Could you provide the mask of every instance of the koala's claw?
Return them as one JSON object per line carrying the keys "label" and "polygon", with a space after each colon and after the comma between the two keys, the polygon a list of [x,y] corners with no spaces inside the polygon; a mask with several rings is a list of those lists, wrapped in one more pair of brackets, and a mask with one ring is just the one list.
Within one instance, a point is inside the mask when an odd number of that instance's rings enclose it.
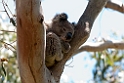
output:
{"label": "koala's claw", "polygon": [[62,49],[63,54],[64,53],[68,53],[71,48],[70,44],[67,42],[61,41]]}

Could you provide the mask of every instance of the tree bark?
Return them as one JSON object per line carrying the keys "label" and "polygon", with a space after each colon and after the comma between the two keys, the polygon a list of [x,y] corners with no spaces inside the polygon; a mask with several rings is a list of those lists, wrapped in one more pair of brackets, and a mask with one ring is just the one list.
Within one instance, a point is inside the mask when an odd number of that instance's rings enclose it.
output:
{"label": "tree bark", "polygon": [[49,82],[55,83],[55,82],[52,75],[51,76],[51,72],[46,68],[45,63],[45,30],[43,26],[43,16],[41,10],[40,4],[40,0],[18,0],[16,1],[17,17],[17,45],[18,51],[17,49],[18,57],[18,62],[20,73],[22,83],[51,83]]}
{"label": "tree bark", "polygon": [[75,31],[74,37],[70,43],[72,47],[68,54],[64,54],[64,59],[51,68],[47,69],[45,65],[45,30],[43,24],[43,16],[41,12],[40,4],[40,0],[18,0],[16,1],[17,17],[17,45],[18,51],[17,49],[18,57],[18,61],[21,79],[22,83],[59,83],[60,81],[60,77],[63,71],[65,63],[72,57],[74,52],[87,40],[90,34],[92,27],[93,24],[96,18],[102,9],[105,5],[107,1],[108,0],[90,0],[87,7],[85,11],[79,20],[76,26]]}
{"label": "tree bark", "polygon": [[110,40],[106,40],[104,41],[92,43],[87,43],[81,46],[74,54],[74,55],[84,51],[91,52],[97,52],[102,51],[106,49],[120,49],[120,50],[124,49],[124,41],[120,41]]}
{"label": "tree bark", "polygon": [[109,8],[117,11],[121,13],[124,13],[124,5],[121,1],[117,0],[109,0],[105,6],[105,8]]}

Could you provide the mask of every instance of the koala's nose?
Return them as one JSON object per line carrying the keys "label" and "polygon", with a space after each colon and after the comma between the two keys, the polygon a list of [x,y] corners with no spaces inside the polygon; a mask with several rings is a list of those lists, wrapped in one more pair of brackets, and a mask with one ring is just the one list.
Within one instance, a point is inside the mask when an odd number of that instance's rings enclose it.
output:
{"label": "koala's nose", "polygon": [[70,32],[68,32],[66,36],[66,40],[70,40],[72,37],[72,33]]}

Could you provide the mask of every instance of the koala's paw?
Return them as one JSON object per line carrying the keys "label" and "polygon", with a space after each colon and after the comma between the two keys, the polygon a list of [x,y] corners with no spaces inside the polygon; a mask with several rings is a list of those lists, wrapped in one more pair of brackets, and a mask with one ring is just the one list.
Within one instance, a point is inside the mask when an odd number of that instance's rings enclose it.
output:
{"label": "koala's paw", "polygon": [[50,67],[54,65],[55,63],[55,61],[50,62],[50,60],[45,60],[46,67]]}
{"label": "koala's paw", "polygon": [[59,38],[55,33],[51,32],[50,32],[46,34],[46,59],[45,57],[46,66],[49,67],[53,66],[56,61],[58,61],[62,60],[63,56],[62,51],[61,42]]}
{"label": "koala's paw", "polygon": [[63,54],[64,53],[68,53],[71,48],[70,44],[67,42],[61,41],[62,49]]}

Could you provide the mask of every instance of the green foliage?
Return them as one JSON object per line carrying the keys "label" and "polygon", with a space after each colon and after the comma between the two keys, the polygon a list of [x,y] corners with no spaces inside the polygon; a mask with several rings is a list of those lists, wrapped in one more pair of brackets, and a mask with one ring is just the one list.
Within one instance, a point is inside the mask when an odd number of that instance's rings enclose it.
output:
{"label": "green foliage", "polygon": [[96,61],[96,63],[95,68],[93,72],[94,78],[95,83],[122,83],[120,79],[124,77],[123,76],[121,77],[120,78],[119,73],[123,72],[124,70],[123,71],[123,66],[122,62],[124,55],[123,51],[121,50],[107,49],[109,50],[105,50],[101,52],[96,52],[92,55],[92,59],[93,57]]}
{"label": "green foliage", "polygon": [[16,55],[17,57],[16,50],[16,31],[15,33],[16,28],[11,25],[4,25],[4,28],[1,24],[0,29],[0,61],[1,59],[0,64],[0,83],[21,83],[20,80],[18,67],[17,62],[17,60]]}

